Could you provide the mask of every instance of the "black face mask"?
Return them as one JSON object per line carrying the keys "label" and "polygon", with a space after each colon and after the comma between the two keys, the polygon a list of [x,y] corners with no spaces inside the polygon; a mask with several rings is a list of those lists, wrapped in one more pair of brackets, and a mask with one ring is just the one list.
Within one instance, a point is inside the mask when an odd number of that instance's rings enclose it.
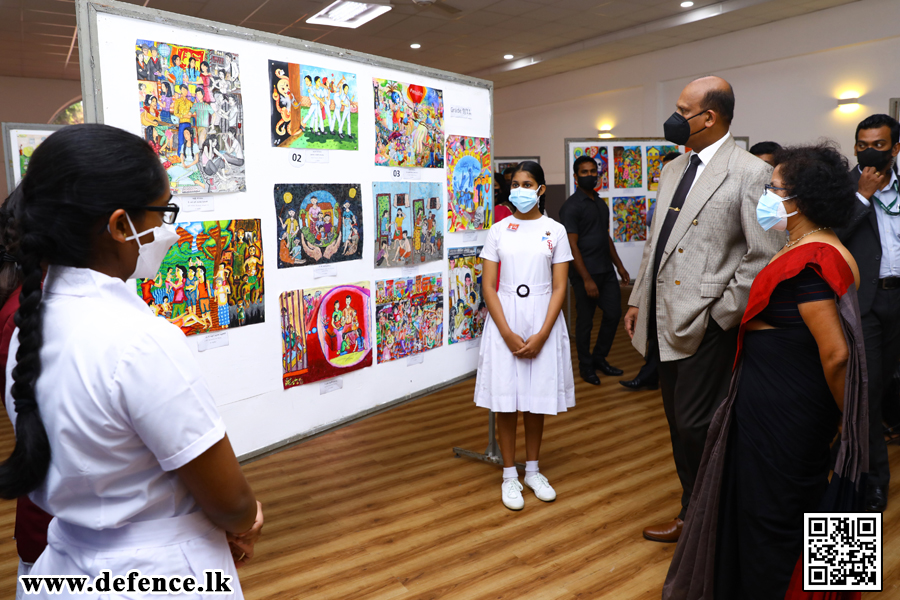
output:
{"label": "black face mask", "polygon": [[598,179],[598,175],[589,175],[585,176],[577,176],[577,184],[581,189],[586,190],[594,190],[597,184]]}
{"label": "black face mask", "polygon": [[886,167],[890,162],[893,156],[892,150],[879,151],[871,147],[857,154],[857,160],[860,168],[873,167],[880,170]]}
{"label": "black face mask", "polygon": [[688,141],[692,134],[689,122],[692,119],[705,113],[707,111],[703,111],[687,119],[677,112],[673,113],[664,123],[664,136],[666,140],[678,145],[685,145]]}

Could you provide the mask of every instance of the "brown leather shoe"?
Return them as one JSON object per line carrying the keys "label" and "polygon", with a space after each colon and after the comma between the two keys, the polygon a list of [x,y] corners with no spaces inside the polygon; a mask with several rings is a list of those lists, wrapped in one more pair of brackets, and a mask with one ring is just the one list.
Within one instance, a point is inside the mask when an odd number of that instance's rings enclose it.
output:
{"label": "brown leather shoe", "polygon": [[643,529],[643,537],[648,540],[653,541],[667,543],[674,543],[678,541],[683,527],[683,519],[677,518],[669,522],[648,527]]}

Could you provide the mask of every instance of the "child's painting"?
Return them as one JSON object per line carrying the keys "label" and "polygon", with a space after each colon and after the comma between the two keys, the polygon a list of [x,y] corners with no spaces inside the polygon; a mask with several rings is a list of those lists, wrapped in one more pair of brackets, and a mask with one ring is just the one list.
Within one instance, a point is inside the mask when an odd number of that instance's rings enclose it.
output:
{"label": "child's painting", "polygon": [[279,247],[278,268],[282,268],[348,261],[362,259],[363,221],[360,184],[275,184],[274,195]]}
{"label": "child's painting", "polygon": [[671,145],[663,146],[649,146],[646,148],[647,156],[647,178],[649,191],[658,191],[659,179],[662,167],[662,160],[668,153],[678,151],[677,146]]}
{"label": "child's painting", "polygon": [[444,224],[441,185],[435,182],[396,183],[392,182],[374,182],[373,187],[376,215],[377,236],[375,242],[375,268],[402,267],[443,260],[443,236]]}
{"label": "child's painting", "polygon": [[140,121],[144,137],[153,148],[168,173],[172,194],[192,194],[236,192],[245,190],[243,109],[238,54],[138,39],[135,46]]}
{"label": "child's painting", "polygon": [[614,242],[621,242],[646,241],[646,229],[645,196],[632,196],[628,197],[613,197],[614,225]]}
{"label": "child's painting", "polygon": [[425,86],[373,78],[374,108],[376,125],[375,166],[386,166],[444,168],[444,104],[443,91]]}
{"label": "child's painting", "polygon": [[493,202],[490,139],[460,136],[449,136],[447,140],[447,165],[448,231],[452,232],[471,230],[488,229],[492,224],[491,215]]}
{"label": "child's painting", "polygon": [[16,143],[19,159],[19,170],[17,184],[25,174],[32,155],[37,148],[52,132],[43,132],[27,133],[19,132],[16,136]]}
{"label": "child's painting", "polygon": [[482,246],[448,249],[449,265],[448,277],[449,299],[449,328],[448,343],[452,344],[481,337],[488,312],[481,293],[483,261],[480,257]]}
{"label": "child's painting", "polygon": [[261,223],[259,219],[188,222],[176,224],[176,230],[180,237],[167,254],[157,275],[152,279],[137,279],[137,292],[154,313],[179,326],[186,336],[264,322],[265,311],[263,245],[261,237]]}
{"label": "child's painting", "polygon": [[376,322],[378,357],[379,364],[418,354],[442,345],[443,335],[443,311],[444,305],[442,279],[442,275],[440,273],[409,278],[401,278],[376,282]]}
{"label": "child's painting", "polygon": [[642,161],[641,146],[615,146],[613,149],[614,156],[615,176],[615,187],[620,189],[637,188],[643,187],[642,176]]}
{"label": "child's painting", "polygon": [[270,93],[272,106],[271,129],[273,147],[349,150],[358,150],[358,105],[357,78],[355,74],[312,66],[269,60]]}
{"label": "child's painting", "polygon": [[[587,146],[589,147],[574,148],[571,164],[574,164],[574,160],[581,156],[586,155],[594,158],[598,166],[598,181],[594,191],[600,192],[609,190],[608,148],[605,146]],[[572,193],[574,193],[574,187],[576,184],[573,179],[573,186]]]}
{"label": "child's painting", "polygon": [[337,376],[367,367],[372,365],[373,349],[371,331],[370,291],[368,281],[351,284],[283,292],[279,299],[281,316],[283,375],[283,385],[285,389]]}

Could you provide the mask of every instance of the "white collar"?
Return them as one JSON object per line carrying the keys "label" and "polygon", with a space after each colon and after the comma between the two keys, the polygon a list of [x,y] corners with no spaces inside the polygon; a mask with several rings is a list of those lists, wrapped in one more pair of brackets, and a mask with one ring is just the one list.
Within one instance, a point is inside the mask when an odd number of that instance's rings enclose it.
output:
{"label": "white collar", "polygon": [[692,154],[697,154],[704,166],[708,165],[719,148],[724,144],[726,140],[730,138],[730,132],[726,132],[724,136],[709,146],[698,152],[692,151]]}
{"label": "white collar", "polygon": [[46,294],[83,297],[106,298],[115,301],[123,302],[142,312],[150,310],[138,294],[136,288],[121,280],[87,268],[79,268],[55,265],[49,265],[43,288]]}

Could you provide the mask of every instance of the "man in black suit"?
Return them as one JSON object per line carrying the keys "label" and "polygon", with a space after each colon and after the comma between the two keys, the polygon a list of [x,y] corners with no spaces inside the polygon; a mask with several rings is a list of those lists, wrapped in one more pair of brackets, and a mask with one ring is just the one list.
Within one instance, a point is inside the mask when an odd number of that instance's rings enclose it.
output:
{"label": "man in black suit", "polygon": [[900,123],[888,115],[877,114],[866,118],[857,126],[854,152],[859,165],[850,172],[858,186],[856,210],[849,224],[836,232],[855,258],[860,271],[859,304],[864,336],[868,377],[870,451],[869,456],[869,487],[867,491],[866,510],[882,513],[886,505],[890,473],[882,422],[882,403],[884,394],[900,359],[900,195],[895,164],[900,148]]}

